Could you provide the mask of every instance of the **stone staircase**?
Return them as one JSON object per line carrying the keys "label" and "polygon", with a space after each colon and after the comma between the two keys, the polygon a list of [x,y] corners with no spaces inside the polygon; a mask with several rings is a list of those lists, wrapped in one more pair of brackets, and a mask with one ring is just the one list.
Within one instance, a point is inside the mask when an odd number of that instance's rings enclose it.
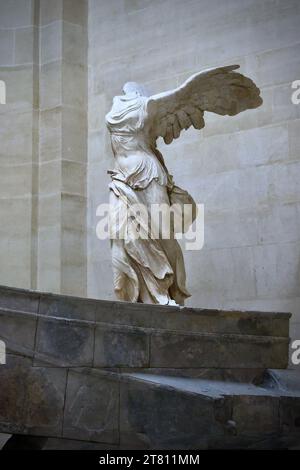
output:
{"label": "stone staircase", "polygon": [[45,448],[149,449],[251,448],[289,447],[300,446],[300,371],[288,371],[289,333],[290,314],[280,313],[226,311],[149,305],[87,299],[29,291],[0,286],[0,338],[7,344],[7,363],[0,366],[0,432],[5,433],[49,437]]}

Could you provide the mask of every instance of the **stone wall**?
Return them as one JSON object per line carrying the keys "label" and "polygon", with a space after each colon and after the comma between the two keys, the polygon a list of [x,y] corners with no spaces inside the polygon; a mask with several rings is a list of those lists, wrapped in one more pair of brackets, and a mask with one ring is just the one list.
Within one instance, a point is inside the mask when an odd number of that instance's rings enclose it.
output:
{"label": "stone wall", "polygon": [[86,206],[87,122],[87,2],[83,0],[40,0],[40,132],[39,155],[40,160],[39,173],[38,267],[38,289],[60,292],[82,296],[86,295]]}
{"label": "stone wall", "polygon": [[82,0],[0,0],[0,79],[5,81],[7,90],[7,105],[0,105],[0,201],[0,284],[81,295],[86,295],[86,176],[87,106],[87,2]]}
{"label": "stone wall", "polygon": [[37,110],[38,106],[36,64],[36,21],[34,3],[30,0],[15,1],[0,1],[0,79],[6,82],[6,105],[0,105],[0,254],[0,283],[17,286],[30,287],[32,283],[34,256],[35,249],[33,245],[35,227],[35,212],[33,200],[35,189],[36,163],[37,157]]}
{"label": "stone wall", "polygon": [[300,207],[299,158],[300,106],[291,104],[291,82],[300,78],[299,46],[300,3],[296,0],[229,0],[225,2],[217,0],[89,0],[89,128],[88,153],[88,296],[108,299],[113,298],[109,243],[97,240],[95,233],[97,204],[108,201],[106,170],[114,164],[104,123],[105,113],[109,110],[112,97],[120,92],[123,83],[129,80],[141,81],[157,92],[175,87],[191,74],[204,68],[234,63],[241,64],[241,71],[251,76],[262,90],[264,105],[259,109],[231,118],[206,116],[206,128],[200,132],[190,130],[174,144],[169,147],[161,143],[160,148],[177,184],[189,190],[197,201],[205,204],[205,246],[200,252],[185,252],[188,284],[192,297],[188,304],[195,306],[292,311],[292,336],[300,339],[300,288],[299,269],[300,239],[299,211]]}

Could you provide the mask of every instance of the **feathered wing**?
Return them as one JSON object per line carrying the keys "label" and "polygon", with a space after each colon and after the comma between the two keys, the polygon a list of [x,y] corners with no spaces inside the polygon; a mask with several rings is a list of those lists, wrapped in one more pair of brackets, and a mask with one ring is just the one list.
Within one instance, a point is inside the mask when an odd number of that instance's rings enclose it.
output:
{"label": "feathered wing", "polygon": [[221,115],[226,115],[233,116],[245,110],[259,107],[262,103],[259,90],[252,80],[239,73],[234,71],[240,67],[237,65],[232,65],[203,71],[192,76],[179,87],[173,90],[151,96],[148,101],[147,107],[150,138],[155,142],[160,135],[164,140],[166,144],[170,144],[173,140],[179,137],[182,130],[187,129],[191,126],[197,129],[201,129],[205,126],[204,117],[204,111],[212,112]]}

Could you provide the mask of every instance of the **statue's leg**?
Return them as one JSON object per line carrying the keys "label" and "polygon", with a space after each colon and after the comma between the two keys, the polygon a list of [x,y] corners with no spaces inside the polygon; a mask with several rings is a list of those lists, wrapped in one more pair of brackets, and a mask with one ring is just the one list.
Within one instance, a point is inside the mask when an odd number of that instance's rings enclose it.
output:
{"label": "statue's leg", "polygon": [[[134,237],[134,226],[129,227],[127,238],[118,240],[112,240],[112,253],[115,291],[118,299],[134,302],[170,304],[175,302],[182,305],[183,299],[189,296],[185,289],[185,277],[184,264],[181,249],[177,241],[171,236],[167,239],[163,239],[158,231],[158,239]],[[143,204],[146,208],[151,226],[151,204],[166,204],[169,208],[169,199],[166,187],[159,185],[154,179],[149,186],[142,190],[134,190],[124,184],[119,184],[118,188],[126,198],[126,203],[130,208],[137,204]],[[110,202],[117,208],[124,200],[112,193]],[[132,223],[129,218],[128,224]]]}
{"label": "statue's leg", "polygon": [[[161,223],[159,227],[155,227],[155,232],[159,234],[159,245],[165,254],[169,264],[170,264],[173,272],[172,283],[168,288],[163,303],[172,304],[171,299],[177,303],[175,304],[183,305],[185,299],[189,297],[190,295],[185,286],[186,280],[184,261],[182,251],[178,241],[174,238],[173,227],[170,223],[173,220],[168,217],[159,219]],[[154,179],[147,189],[143,191],[142,199],[143,199],[148,208],[148,213],[151,213],[151,208],[152,204],[164,204],[169,207],[170,204],[168,192],[166,187],[158,184]],[[170,236],[166,238],[161,235],[170,233]]]}

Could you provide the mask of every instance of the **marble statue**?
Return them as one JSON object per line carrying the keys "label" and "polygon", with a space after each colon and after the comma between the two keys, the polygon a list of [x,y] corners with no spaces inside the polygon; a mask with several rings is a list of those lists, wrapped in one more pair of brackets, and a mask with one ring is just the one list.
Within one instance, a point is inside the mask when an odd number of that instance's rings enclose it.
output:
{"label": "marble statue", "polygon": [[[204,111],[233,116],[248,109],[256,108],[262,104],[260,92],[251,79],[235,71],[239,66],[233,65],[203,71],[192,76],[179,87],[169,91],[150,96],[142,86],[134,82],[126,83],[123,89],[124,95],[114,97],[112,108],[106,116],[106,124],[110,133],[112,148],[115,159],[115,168],[109,172],[112,180],[110,184],[110,204],[115,215],[121,213],[122,209],[133,207],[139,204],[144,206],[149,215],[152,204],[191,204],[194,209],[195,204],[192,198],[187,192],[175,185],[157,145],[158,138],[162,137],[167,145],[180,136],[182,131],[192,126],[198,130],[205,126]],[[133,228],[127,227],[125,238],[116,236],[121,227],[120,219],[114,218],[114,237],[111,238],[114,287],[117,298],[124,301],[172,305],[182,305],[190,295],[186,287],[186,277],[182,251],[172,228],[170,237],[135,237]]]}

